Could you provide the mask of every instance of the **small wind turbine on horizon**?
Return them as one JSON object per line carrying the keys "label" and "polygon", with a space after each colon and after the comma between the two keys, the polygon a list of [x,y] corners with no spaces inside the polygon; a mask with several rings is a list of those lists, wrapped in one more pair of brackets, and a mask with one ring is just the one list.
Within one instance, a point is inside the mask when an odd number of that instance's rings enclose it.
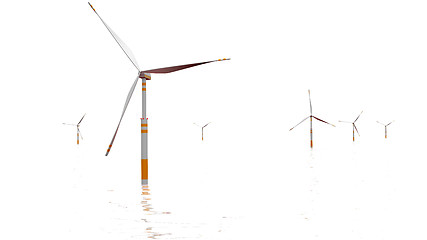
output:
{"label": "small wind turbine on horizon", "polygon": [[310,106],[310,116],[309,116],[304,119],[299,123],[290,129],[289,131],[293,130],[296,127],[309,118],[310,118],[310,147],[313,148],[313,137],[312,122],[312,118],[315,118],[317,120],[333,126],[334,127],[336,126],[332,124],[318,118],[312,115],[312,106],[311,101],[310,90],[308,90]]}
{"label": "small wind turbine on horizon", "polygon": [[355,140],[355,133],[354,131],[355,129],[358,134],[360,137],[360,135],[356,126],[355,123],[359,118],[360,116],[363,112],[363,110],[353,122],[343,121],[339,120],[339,122],[347,123],[351,123],[353,126],[353,143]]}
{"label": "small wind turbine on horizon", "polygon": [[376,122],[384,126],[385,128],[385,138],[387,138],[387,126],[388,126],[395,121],[393,119],[393,121],[387,124],[382,123],[378,121]]}
{"label": "small wind turbine on horizon", "polygon": [[62,124],[67,125],[76,126],[77,130],[77,145],[79,145],[79,139],[80,135],[83,140],[83,138],[79,129],[80,124],[85,116],[87,114],[84,114],[80,121],[76,124],[72,124],[64,123]]}
{"label": "small wind turbine on horizon", "polygon": [[199,127],[201,127],[202,131],[202,142],[203,140],[203,130],[206,126],[210,124],[211,122],[208,123],[203,126],[201,126],[195,123],[192,123]]}
{"label": "small wind turbine on horizon", "polygon": [[126,45],[103,20],[90,3],[88,3],[92,9],[107,29],[123,51],[138,71],[136,78],[133,83],[127,96],[125,103],[118,125],[105,155],[108,156],[118,131],[121,122],[134,90],[139,79],[141,78],[142,82],[142,106],[141,129],[141,185],[148,185],[148,147],[147,143],[148,137],[148,120],[146,112],[146,80],[151,80],[151,74],[160,74],[169,73],[204,64],[220,61],[227,60],[231,60],[225,58],[216,60],[175,66],[141,71],[134,56],[131,51]]}

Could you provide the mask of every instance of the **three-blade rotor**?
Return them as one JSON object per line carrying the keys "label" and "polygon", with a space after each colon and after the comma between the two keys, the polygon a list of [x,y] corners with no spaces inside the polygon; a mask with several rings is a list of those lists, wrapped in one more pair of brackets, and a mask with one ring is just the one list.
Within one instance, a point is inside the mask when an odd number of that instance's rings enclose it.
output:
{"label": "three-blade rotor", "polygon": [[355,129],[357,133],[360,137],[360,134],[355,124],[355,122],[359,119],[360,115],[364,112],[362,110],[361,112],[353,122],[343,121],[339,120],[339,122],[348,123],[352,124],[353,128],[353,142],[354,140],[354,131]]}
{"label": "three-blade rotor", "polygon": [[394,122],[394,120],[392,121],[387,124],[382,123],[378,121],[377,122],[385,127],[385,138],[387,138],[387,126],[388,126],[392,123]]}
{"label": "three-blade rotor", "polygon": [[204,128],[210,124],[212,122],[209,122],[203,126],[197,125],[199,124],[193,123],[193,124],[199,127],[201,127],[202,133],[202,142],[203,140],[203,132]]}
{"label": "three-blade rotor", "polygon": [[305,118],[300,122],[289,130],[290,131],[292,130],[303,122],[309,118],[310,118],[310,147],[313,148],[313,133],[312,120],[313,118],[321,122],[325,123],[334,127],[336,126],[332,124],[321,119],[317,117],[313,116],[312,111],[311,95],[310,90],[308,90],[309,98],[310,110],[310,114],[309,116]]}
{"label": "three-blade rotor", "polygon": [[77,128],[77,132],[78,140],[80,136],[82,139],[83,139],[80,129],[79,130],[80,124],[84,118],[86,114],[86,112],[77,124],[73,124],[63,123],[65,125],[69,125],[74,126]]}
{"label": "three-blade rotor", "polygon": [[310,90],[308,90],[309,97],[310,111],[310,116],[309,116],[305,118],[300,122],[289,130],[290,131],[292,130],[303,122],[309,118],[313,118],[319,121],[323,122],[332,126],[334,127],[336,126],[332,124],[327,122],[312,115],[312,108],[311,97]]}
{"label": "three-blade rotor", "polygon": [[174,66],[154,69],[141,71],[135,57],[130,49],[120,38],[106,23],[100,16],[96,11],[92,5],[88,1],[88,3],[92,9],[96,14],[107,29],[128,58],[132,63],[138,70],[138,75],[134,81],[127,96],[123,110],[117,127],[106,153],[106,156],[108,156],[117,134],[120,125],[124,115],[137,83],[139,78],[143,78],[148,79],[149,74],[153,73],[156,74],[160,74],[169,73],[193,67],[200,65],[218,61],[231,60],[228,58],[226,58],[210,61]]}

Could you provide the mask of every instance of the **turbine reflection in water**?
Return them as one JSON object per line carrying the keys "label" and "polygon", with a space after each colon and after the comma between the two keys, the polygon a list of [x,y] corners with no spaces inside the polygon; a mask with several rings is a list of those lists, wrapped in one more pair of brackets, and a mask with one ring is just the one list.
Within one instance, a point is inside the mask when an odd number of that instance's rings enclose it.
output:
{"label": "turbine reflection in water", "polygon": [[[233,225],[236,219],[235,217],[221,216],[211,216],[203,211],[196,214],[184,211],[184,214],[178,214],[167,211],[159,211],[152,205],[153,201],[149,186],[145,184],[142,188],[140,206],[142,217],[140,218],[144,232],[141,237],[141,233],[132,236],[132,238],[144,237],[141,239],[221,239],[225,236],[230,234],[230,225]],[[182,209],[177,209],[178,212],[182,212]]]}
{"label": "turbine reflection in water", "polygon": [[141,195],[142,197],[142,201],[140,202],[143,210],[143,217],[144,218],[140,219],[146,223],[144,234],[147,238],[154,239],[159,239],[163,236],[167,235],[171,235],[171,233],[167,233],[159,231],[165,226],[158,226],[159,221],[158,223],[151,217],[149,216],[154,215],[166,215],[171,213],[167,212],[155,211],[152,206],[151,201],[151,195],[150,190],[148,185],[143,185],[142,187],[142,191]]}

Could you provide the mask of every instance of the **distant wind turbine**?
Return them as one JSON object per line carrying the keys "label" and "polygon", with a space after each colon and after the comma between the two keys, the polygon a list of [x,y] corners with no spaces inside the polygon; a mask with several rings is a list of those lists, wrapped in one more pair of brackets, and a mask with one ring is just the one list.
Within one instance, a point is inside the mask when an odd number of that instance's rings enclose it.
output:
{"label": "distant wind turbine", "polygon": [[125,104],[117,127],[113,137],[106,153],[106,157],[109,154],[119,128],[121,122],[134,90],[140,77],[142,81],[142,106],[141,129],[141,181],[142,185],[148,185],[148,155],[147,151],[148,147],[147,145],[148,125],[148,119],[146,113],[146,80],[151,80],[151,73],[156,74],[169,73],[200,65],[218,61],[229,60],[225,58],[216,60],[182,65],[141,71],[134,56],[131,51],[126,45],[103,20],[90,3],[88,3],[92,9],[96,14],[115,40],[126,55],[138,71],[138,73],[127,96]]}
{"label": "distant wind turbine", "polygon": [[67,125],[76,126],[77,130],[77,143],[79,146],[79,139],[80,135],[83,140],[83,138],[79,129],[80,124],[85,116],[87,114],[84,114],[84,115],[81,119],[77,124],[72,124],[64,123],[62,124]]}
{"label": "distant wind turbine", "polygon": [[351,123],[353,126],[353,143],[355,140],[355,133],[354,131],[355,129],[358,134],[360,137],[360,135],[355,124],[355,122],[359,119],[360,115],[364,112],[362,111],[359,115],[353,122],[343,121],[338,121],[340,122],[347,123]]}
{"label": "distant wind turbine", "polygon": [[206,126],[210,124],[212,122],[210,122],[208,123],[203,126],[197,125],[199,124],[194,123],[196,126],[201,127],[202,131],[202,142],[203,140],[203,130]]}
{"label": "distant wind turbine", "polygon": [[309,95],[310,109],[310,116],[309,116],[304,119],[299,123],[290,129],[289,131],[293,130],[296,127],[309,118],[310,118],[310,147],[313,148],[313,139],[312,122],[312,118],[315,118],[317,120],[333,126],[334,127],[336,126],[334,125],[329,123],[316,117],[312,115],[312,106],[311,101],[310,90],[308,90]]}
{"label": "distant wind turbine", "polygon": [[385,138],[387,138],[387,126],[388,126],[395,121],[393,119],[393,121],[387,124],[384,124],[378,121],[376,122],[384,126],[385,128]]}

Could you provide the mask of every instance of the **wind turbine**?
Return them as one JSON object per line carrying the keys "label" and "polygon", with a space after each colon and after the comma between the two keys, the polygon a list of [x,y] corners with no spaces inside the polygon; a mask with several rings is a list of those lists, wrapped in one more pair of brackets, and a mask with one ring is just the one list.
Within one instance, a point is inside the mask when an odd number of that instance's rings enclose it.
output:
{"label": "wind turbine", "polygon": [[210,122],[208,123],[203,126],[197,125],[199,124],[194,123],[195,125],[201,127],[202,129],[202,142],[203,140],[203,130],[206,126],[210,124],[212,122]]}
{"label": "wind turbine", "polygon": [[312,118],[316,119],[317,120],[333,126],[334,127],[336,126],[334,125],[329,123],[316,117],[312,115],[312,106],[311,101],[310,90],[308,90],[310,106],[310,116],[309,116],[304,119],[299,123],[290,129],[289,131],[293,130],[296,127],[303,122],[309,118],[310,118],[310,147],[313,148],[313,139],[312,122]]}
{"label": "wind turbine", "polygon": [[92,9],[102,22],[128,58],[132,63],[138,71],[136,78],[133,83],[127,96],[123,110],[117,127],[106,153],[106,156],[108,156],[118,131],[121,122],[134,90],[139,79],[141,78],[142,82],[142,106],[141,129],[141,181],[142,185],[148,185],[148,159],[147,146],[148,124],[148,120],[146,112],[146,80],[151,80],[151,73],[156,74],[169,73],[200,65],[209,63],[214,62],[226,60],[231,60],[227,58],[210,61],[202,62],[183,65],[161,68],[141,71],[134,56],[131,51],[126,45],[103,20],[90,3],[88,3]]}
{"label": "wind turbine", "polygon": [[65,125],[69,125],[76,126],[77,130],[77,143],[79,146],[79,139],[80,135],[83,140],[83,138],[79,129],[80,124],[85,116],[87,114],[84,114],[80,121],[76,124],[74,124],[62,123]]}
{"label": "wind turbine", "polygon": [[382,124],[385,128],[385,138],[387,138],[387,126],[388,126],[395,121],[393,119],[393,121],[387,124],[384,124],[378,121],[377,122],[377,123]]}
{"label": "wind turbine", "polygon": [[343,121],[338,121],[340,122],[347,123],[351,123],[353,126],[353,143],[355,140],[355,136],[354,132],[355,133],[354,131],[355,129],[358,134],[360,137],[360,135],[355,124],[355,122],[359,119],[360,115],[364,112],[362,111],[359,115],[353,122]]}

